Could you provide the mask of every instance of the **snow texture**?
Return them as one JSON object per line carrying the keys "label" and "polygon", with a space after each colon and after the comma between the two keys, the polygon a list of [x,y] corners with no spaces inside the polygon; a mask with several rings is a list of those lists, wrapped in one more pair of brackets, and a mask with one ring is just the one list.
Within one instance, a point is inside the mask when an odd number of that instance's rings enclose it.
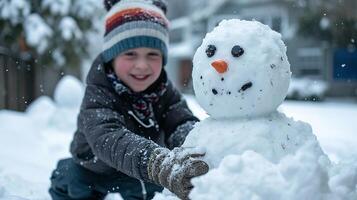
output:
{"label": "snow texture", "polygon": [[[240,199],[325,199],[332,195],[328,186],[328,175],[330,163],[328,157],[324,154],[312,132],[311,128],[308,124],[291,119],[280,113],[274,113],[269,117],[265,117],[253,119],[248,119],[216,120],[208,118],[197,125],[189,135],[184,145],[191,147],[196,146],[207,149],[205,158],[211,170],[207,175],[194,179],[193,183],[195,187],[191,194],[192,199],[204,199],[202,193],[213,198],[211,199],[235,199],[236,196]],[[219,179],[214,182],[211,181]]]}
{"label": "snow texture", "polygon": [[[64,107],[75,107],[75,108],[79,107],[82,101],[82,99],[84,95],[84,89],[83,85],[79,80],[72,76],[64,76],[59,82],[56,87],[54,94],[54,100],[56,101],[57,105]],[[77,94],[78,95],[73,95],[73,94]]]}
{"label": "snow texture", "polygon": [[[79,109],[78,107],[67,107],[59,106],[51,98],[43,96],[32,103],[25,113],[4,110],[0,111],[0,200],[50,199],[47,191],[50,184],[49,179],[50,174],[59,159],[69,156],[68,147],[75,131],[76,113]],[[319,103],[307,102],[297,102],[285,101],[280,109],[289,116],[306,120],[311,124],[324,150],[337,161],[342,160],[339,165],[331,165],[329,187],[336,193],[344,194],[348,200],[348,195],[354,195],[345,191],[353,191],[356,166],[348,163],[356,163],[353,159],[349,161],[348,157],[357,155],[355,131],[357,127],[357,121],[350,116],[357,116],[357,106],[355,102],[332,101],[328,100]],[[196,116],[203,120],[208,116],[193,97],[186,94],[185,98],[190,108]],[[177,200],[176,196],[165,190],[164,192],[156,195],[154,199]],[[61,115],[61,122],[68,121],[59,127],[53,119],[56,115]],[[121,200],[120,194],[107,195],[107,200]],[[219,174],[214,180],[220,181],[225,179],[229,172]],[[232,181],[221,183],[226,188],[232,188]],[[273,172],[281,168],[277,165],[268,162],[268,166],[273,166]],[[73,110],[71,114],[59,111],[64,110]],[[198,190],[194,189],[193,193],[197,194]],[[232,155],[234,160],[239,156]],[[264,174],[269,170],[262,169]],[[235,186],[234,190],[230,190],[228,194],[237,189]],[[225,146],[225,141],[219,145]],[[209,187],[208,183],[204,186]],[[262,158],[255,155],[254,157]],[[266,182],[269,180],[261,180]]]}
{"label": "snow texture", "polygon": [[42,17],[35,13],[28,16],[24,25],[26,40],[27,41],[29,45],[36,47],[36,48],[39,53],[43,53],[46,49],[48,46],[49,40],[53,34],[53,30],[49,27],[43,19]]}
{"label": "snow texture", "polygon": [[[23,26],[25,39],[28,46],[32,47],[41,55],[49,53],[54,61],[56,67],[61,67],[66,66],[66,57],[64,53],[66,47],[62,45],[58,45],[57,39],[70,43],[83,44],[81,45],[75,45],[75,52],[83,53],[84,51],[82,46],[86,44],[85,52],[89,52],[92,57],[97,55],[100,49],[98,45],[98,38],[102,35],[104,30],[102,29],[104,13],[103,5],[102,1],[92,0],[83,0],[79,1],[71,0],[43,0],[38,2],[34,2],[23,0],[0,0],[0,18],[11,23],[14,28],[17,24]],[[86,21],[90,21],[90,26],[86,25],[80,24]],[[86,61],[81,62],[85,63]]]}
{"label": "snow texture", "polygon": [[[190,107],[197,116],[204,120],[200,122],[188,137],[183,146],[198,148],[207,152],[205,159],[211,168],[210,173],[192,180],[195,187],[190,195],[191,199],[257,199],[294,199],[349,200],[356,199],[357,160],[346,158],[357,155],[355,131],[357,127],[357,121],[353,116],[357,116],[357,107],[355,102],[340,102],[308,103],[285,102],[279,110],[266,115],[246,118],[242,117],[229,119],[209,117],[197,104],[191,97],[186,97]],[[75,123],[83,93],[83,87],[78,81],[70,77],[65,77],[56,89],[55,101],[46,96],[38,99],[23,113],[5,110],[0,110],[0,199],[50,199],[47,191],[50,184],[49,177],[58,159],[69,156],[68,148],[76,127]],[[155,199],[178,199],[165,189],[163,193],[156,195]],[[283,113],[308,122],[312,125],[286,117]],[[338,164],[331,162],[324,152],[336,160],[340,160]],[[117,194],[107,198],[121,199]],[[254,83],[251,88],[246,88],[246,92],[253,90]],[[255,55],[254,59],[261,58]],[[209,63],[206,67],[210,69]]]}
{"label": "snow texture", "polygon": [[[277,111],[277,107],[281,104],[287,93],[291,74],[284,43],[280,40],[280,35],[258,22],[243,21],[237,20],[224,20],[212,32],[207,34],[194,56],[193,83],[198,103],[207,111],[210,116],[202,121],[197,123],[184,142],[183,147],[204,149],[206,153],[204,160],[210,165],[210,171],[206,174],[192,180],[194,187],[190,194],[190,199],[196,200],[205,199],[291,200],[305,199],[310,200],[348,200],[357,199],[357,160],[345,160],[338,164],[333,163],[323,151],[309,124],[286,117],[283,113]],[[155,200],[165,199],[165,197],[174,198],[169,192],[165,192],[156,196]],[[213,62],[220,59],[226,62],[218,65]]]}
{"label": "snow texture", "polygon": [[[286,47],[281,39],[281,35],[277,32],[273,31],[267,26],[255,21],[224,20],[211,32],[207,34],[203,41],[201,46],[197,49],[193,59],[193,70],[192,75],[195,94],[200,104],[213,118],[232,117],[252,117],[266,115],[275,110],[281,104],[285,97],[288,89],[291,74],[290,67],[286,54]],[[227,71],[224,73],[219,73],[212,65],[218,60],[223,60],[227,66]],[[244,53],[238,57],[233,56],[231,52],[238,46],[243,49]],[[213,46],[217,50],[210,52],[214,55],[208,56],[207,53],[209,46]]]}
{"label": "snow texture", "polygon": [[62,32],[62,37],[67,41],[74,39],[74,38],[79,39],[82,37],[82,33],[78,27],[76,22],[72,17],[68,17],[69,16],[62,18],[62,19],[59,25],[59,28]]}
{"label": "snow texture", "polygon": [[98,8],[99,8],[103,9],[103,5],[102,1],[94,0],[82,0],[80,1],[73,1],[73,6],[72,8],[74,13],[80,17],[84,19],[91,19],[93,15],[94,12],[98,12]]}
{"label": "snow texture", "polygon": [[325,94],[327,91],[329,86],[328,86],[327,82],[323,81],[324,80],[315,79],[307,77],[301,78],[296,78],[292,77],[290,85],[288,91],[287,96],[291,98],[296,98],[301,99],[314,97],[317,98],[324,98]]}
{"label": "snow texture", "polygon": [[[46,96],[42,96],[32,103],[27,109],[25,113],[4,110],[0,111],[0,145],[1,149],[0,154],[0,200],[34,200],[51,199],[47,191],[50,185],[49,177],[57,162],[60,158],[69,157],[70,155],[68,151],[71,139],[76,128],[76,120],[79,110],[80,102],[83,97],[83,84],[75,78],[71,76],[64,76],[58,84],[55,91],[55,101]],[[112,194],[107,196],[106,200],[118,200],[122,199],[119,194]]]}
{"label": "snow texture", "polygon": [[25,0],[7,0],[9,1],[4,0],[2,1],[0,1],[0,18],[6,19],[10,20],[13,25],[15,25],[21,22],[24,18],[26,16],[30,13],[31,8],[29,2]]}
{"label": "snow texture", "polygon": [[59,15],[63,16],[68,15],[70,8],[71,4],[71,0],[43,0],[42,3],[42,8],[45,9],[49,9],[50,13],[54,15]]}
{"label": "snow texture", "polygon": [[[187,147],[202,147],[206,149],[206,160],[210,166],[216,168],[223,158],[222,155],[233,154],[242,154],[247,150],[251,150],[260,154],[273,163],[278,163],[282,158],[288,154],[294,154],[302,145],[308,141],[316,141],[316,137],[310,133],[312,132],[310,125],[300,121],[295,121],[291,118],[287,118],[284,114],[278,113],[272,113],[269,117],[265,117],[250,119],[234,119],[216,120],[212,118],[208,118],[197,124],[187,137],[184,146]],[[206,135],[204,138],[202,134]]]}
{"label": "snow texture", "polygon": [[52,57],[59,66],[61,66],[65,64],[66,62],[66,60],[63,54],[62,50],[59,49],[61,48],[58,48],[54,50],[51,56],[52,56]]}

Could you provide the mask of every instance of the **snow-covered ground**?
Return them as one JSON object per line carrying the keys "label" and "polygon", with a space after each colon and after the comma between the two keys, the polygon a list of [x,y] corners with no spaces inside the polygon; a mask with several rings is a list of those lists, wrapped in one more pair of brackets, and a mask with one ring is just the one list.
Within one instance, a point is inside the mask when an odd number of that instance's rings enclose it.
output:
{"label": "snow-covered ground", "polygon": [[[0,111],[0,199],[50,199],[47,191],[50,183],[49,179],[51,172],[55,166],[58,159],[69,156],[69,146],[75,127],[79,104],[83,93],[83,89],[80,83],[76,80],[67,76],[59,85],[56,90],[54,100],[47,97],[42,97],[35,101],[25,113],[3,110]],[[296,120],[301,120],[310,123],[323,149],[329,156],[332,160],[337,161],[346,159],[352,156],[357,157],[357,117],[357,101],[345,101],[336,99],[322,102],[301,102],[285,101],[279,109],[288,116],[292,117]],[[199,119],[203,119],[207,117],[206,113],[198,105],[193,96],[186,95],[189,106]]]}

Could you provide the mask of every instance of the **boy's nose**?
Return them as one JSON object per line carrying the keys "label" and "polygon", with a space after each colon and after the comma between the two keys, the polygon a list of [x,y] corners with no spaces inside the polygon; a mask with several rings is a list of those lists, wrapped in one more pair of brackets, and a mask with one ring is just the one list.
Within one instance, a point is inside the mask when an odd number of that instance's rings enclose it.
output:
{"label": "boy's nose", "polygon": [[141,60],[139,60],[136,62],[135,67],[140,69],[144,69],[148,68],[148,63],[146,61],[139,59]]}

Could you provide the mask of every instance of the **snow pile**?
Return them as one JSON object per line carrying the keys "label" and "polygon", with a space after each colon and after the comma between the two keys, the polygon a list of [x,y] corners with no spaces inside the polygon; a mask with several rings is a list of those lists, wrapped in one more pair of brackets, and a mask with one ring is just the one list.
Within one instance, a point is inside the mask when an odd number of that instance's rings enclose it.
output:
{"label": "snow pile", "polygon": [[[58,83],[54,93],[54,97],[55,101],[60,107],[77,108],[79,107],[82,101],[84,94],[84,88],[81,82],[76,78],[72,76],[64,76]],[[77,94],[75,95],[72,94]]]}
{"label": "snow pile", "polygon": [[[280,113],[275,113],[270,116],[252,119],[237,119],[217,120],[210,118],[208,118],[197,124],[187,137],[183,146],[188,147],[204,147],[206,150],[206,160],[210,167],[217,168],[223,157],[222,155],[235,154],[242,154],[247,150],[256,152],[260,154],[265,158],[274,163],[278,163],[284,157],[289,154],[294,154],[304,144],[309,141],[316,141],[316,137],[310,133],[312,132],[310,125],[303,122],[293,120]],[[202,136],[203,132],[205,136]]]}
{"label": "snow pile", "polygon": [[[79,80],[71,76],[64,76],[60,81],[55,89],[54,100],[46,96],[42,96],[32,103],[27,109],[25,113],[4,110],[0,112],[0,145],[1,149],[0,154],[0,199],[3,200],[50,200],[48,190],[50,186],[50,176],[57,163],[58,160],[70,156],[69,150],[70,142],[76,129],[76,121],[80,106],[84,93],[84,86]],[[106,200],[122,200],[120,194],[111,194],[106,197]]]}
{"label": "snow pile", "polygon": [[318,139],[322,146],[324,151],[329,155],[329,158],[335,162],[340,162],[346,160],[350,160],[351,157],[357,158],[357,148],[355,148],[357,141],[356,133],[357,127],[357,118],[353,116],[357,116],[357,105],[355,101],[345,101],[343,100],[338,103],[334,102],[336,100],[326,100],[326,102],[319,103],[315,102],[309,103],[305,102],[287,101],[281,106],[281,110],[289,116],[293,117],[296,119],[302,119],[312,125],[313,133],[317,135]]}
{"label": "snow pile", "polygon": [[[307,154],[306,151],[314,151],[316,144],[309,144],[298,151],[296,155],[292,156],[287,156],[282,159],[280,163],[276,164],[268,160],[258,153],[248,150],[241,154],[228,155],[221,161],[219,167],[214,169],[207,175],[193,180],[194,185],[202,186],[194,188],[191,195],[194,199],[258,199],[270,200],[285,199],[293,200],[304,199],[320,199],[325,195],[315,191],[328,188],[324,179],[327,175],[325,170],[323,170],[324,161],[322,158],[319,163],[319,158],[312,154]],[[216,183],[212,185],[205,183],[214,181]],[[212,197],[210,194],[214,194]]]}
{"label": "snow pile", "polygon": [[288,91],[287,97],[289,98],[296,99],[310,99],[314,100],[323,99],[328,89],[328,85],[325,81],[308,77],[304,77],[302,78],[292,78]]}
{"label": "snow pile", "polygon": [[357,179],[357,162],[351,162],[338,165],[332,164],[322,150],[309,125],[303,122],[293,120],[280,113],[275,113],[270,116],[253,119],[242,119],[218,120],[208,118],[199,123],[189,135],[183,146],[207,148],[205,159],[210,166],[210,173],[193,180],[194,188],[190,195],[191,199],[269,199],[273,200],[286,199],[311,199],[340,200],[357,198],[356,187]]}
{"label": "snow pile", "polygon": [[54,168],[59,158],[68,157],[69,143],[76,128],[76,118],[79,111],[80,100],[83,96],[83,86],[76,78],[69,76],[65,76],[60,82],[56,89],[56,96],[55,101],[45,96],[40,97],[30,105],[24,114],[12,111],[0,111],[0,124],[0,144],[1,148],[0,155],[1,160],[0,165],[0,199],[14,199],[22,197],[29,199],[49,199],[47,191],[50,185],[49,181],[50,173]]}
{"label": "snow pile", "polygon": [[[72,134],[76,130],[77,117],[84,93],[84,86],[79,80],[74,77],[70,76],[64,76],[59,82],[56,87],[54,94],[54,101],[56,108],[48,119],[48,122],[51,127],[55,127],[60,130],[67,131],[71,131]],[[39,105],[36,107],[43,107],[43,105]]]}
{"label": "snow pile", "polygon": [[337,196],[342,197],[339,199],[356,199],[356,187],[357,177],[356,173],[357,169],[357,161],[356,157],[352,158],[343,161],[337,165],[332,166],[331,170],[330,171],[330,176],[329,185],[333,193],[337,194]]}
{"label": "snow pile", "polygon": [[[279,111],[284,113],[289,117],[293,117],[296,119],[302,119],[312,125],[313,132],[317,137],[319,142],[324,150],[332,161],[337,162],[350,159],[352,157],[357,157],[357,150],[355,147],[357,143],[357,138],[355,135],[357,128],[357,119],[350,116],[357,116],[357,105],[354,101],[330,99],[328,99],[323,102],[292,101],[284,101],[282,105],[278,109]],[[210,116],[199,106],[199,105],[193,96],[189,95],[185,95],[185,98],[190,109],[199,119],[203,120]]]}
{"label": "snow pile", "polygon": [[[348,200],[357,199],[357,162],[352,161],[337,165],[332,163],[322,149],[309,124],[289,118],[277,111],[277,107],[281,104],[287,93],[290,79],[290,66],[287,59],[285,46],[280,35],[261,23],[237,20],[223,20],[212,32],[207,34],[201,45],[197,50],[193,62],[193,83],[198,103],[207,111],[210,116],[197,124],[187,137],[182,147],[206,149],[204,160],[210,165],[210,170],[206,175],[192,179],[194,187],[190,195],[190,200],[207,199],[292,200],[304,199],[339,200]],[[166,191],[155,198],[156,200],[174,197]]]}

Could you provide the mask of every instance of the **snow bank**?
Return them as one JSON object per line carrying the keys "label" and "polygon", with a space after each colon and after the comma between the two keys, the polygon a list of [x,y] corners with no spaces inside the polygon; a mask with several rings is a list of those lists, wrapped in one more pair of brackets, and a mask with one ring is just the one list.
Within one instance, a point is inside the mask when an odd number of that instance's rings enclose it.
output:
{"label": "snow bank", "polygon": [[316,144],[309,144],[298,151],[296,155],[289,156],[282,159],[279,163],[275,164],[254,151],[246,151],[240,155],[231,155],[224,157],[218,168],[215,168],[206,175],[193,180],[193,184],[196,186],[193,190],[190,196],[193,199],[237,199],[272,200],[287,199],[291,200],[306,199],[322,199],[323,195],[320,191],[322,188],[328,191],[328,187],[324,179],[327,176],[323,162],[319,163],[314,154],[307,154],[309,148],[315,148]]}
{"label": "snow bank", "polygon": [[[300,121],[296,121],[291,118],[287,118],[283,113],[274,113],[268,117],[264,117],[253,119],[235,119],[217,120],[210,118],[208,118],[196,124],[194,128],[187,137],[183,145],[185,147],[200,147],[206,149],[206,160],[211,168],[216,168],[225,156],[233,154],[242,154],[248,150],[257,152],[273,163],[278,163],[281,159],[287,155],[294,154],[308,141],[316,141],[316,137],[312,134],[312,130],[310,125]],[[320,148],[318,154],[322,154],[322,150]]]}
{"label": "snow bank", "polygon": [[[270,116],[261,118],[245,119],[216,120],[208,118],[197,124],[188,136],[183,146],[206,148],[206,154],[204,158],[210,166],[210,172],[203,176],[193,179],[194,189],[190,195],[191,199],[233,199],[266,199],[276,200],[320,199],[326,200],[347,199],[357,199],[356,189],[357,179],[345,179],[340,173],[347,171],[349,175],[353,177],[357,176],[357,171],[355,167],[348,165],[334,166],[322,150],[310,126],[306,123],[288,118],[280,113],[275,113]],[[336,192],[335,186],[329,184],[334,179],[330,175],[340,177],[337,185],[344,188],[343,192]],[[331,172],[333,166],[338,170]]]}
{"label": "snow bank", "polygon": [[47,191],[50,184],[49,179],[51,172],[54,168],[58,159],[69,156],[69,145],[72,135],[76,128],[76,119],[79,109],[80,102],[83,97],[83,84],[79,82],[76,78],[69,76],[65,76],[59,83],[55,92],[55,101],[46,96],[40,97],[29,106],[25,113],[4,110],[0,112],[0,144],[1,148],[0,155],[0,199],[49,199]]}
{"label": "snow bank", "polygon": [[324,99],[324,98],[329,86],[328,86],[327,82],[319,79],[314,79],[310,77],[306,77],[300,78],[293,77],[291,80],[287,95],[287,98],[294,99],[305,99],[316,100],[320,100]]}
{"label": "snow bank", "polygon": [[[243,119],[227,121],[215,120],[209,117],[197,124],[188,136],[183,146],[205,148],[206,152],[204,159],[210,166],[210,170],[207,174],[192,180],[194,188],[190,194],[190,199],[196,200],[207,199],[238,199],[261,200],[296,200],[300,199],[341,200],[352,200],[357,198],[357,159],[344,160],[339,163],[331,162],[327,155],[323,152],[316,138],[312,133],[311,127],[306,123],[288,118],[279,113],[268,118],[264,117],[257,119]],[[157,194],[154,200],[173,199],[178,199],[166,189],[162,194]],[[329,142],[335,142],[331,137]]]}
{"label": "snow bank", "polygon": [[[47,200],[51,199],[48,193],[50,182],[49,178],[59,159],[70,156],[69,149],[70,144],[73,134],[76,129],[76,121],[80,106],[84,93],[84,86],[79,80],[71,76],[65,76],[60,81],[55,89],[54,100],[46,96],[40,97],[30,105],[24,113],[5,110],[0,111],[0,180],[0,200]],[[106,197],[106,200],[122,200],[120,194],[111,194]]]}
{"label": "snow bank", "polygon": [[54,99],[58,106],[63,107],[74,108],[78,108],[80,105],[82,101],[84,93],[84,89],[83,85],[79,80],[72,76],[64,76],[59,82],[56,87],[54,94]]}

